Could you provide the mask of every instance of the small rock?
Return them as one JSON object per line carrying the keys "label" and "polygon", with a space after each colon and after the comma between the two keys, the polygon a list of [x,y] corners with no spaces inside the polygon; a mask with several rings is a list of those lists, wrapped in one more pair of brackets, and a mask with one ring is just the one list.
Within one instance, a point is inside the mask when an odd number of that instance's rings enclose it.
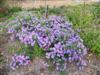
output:
{"label": "small rock", "polygon": [[39,74],[42,75],[46,75],[43,73]]}

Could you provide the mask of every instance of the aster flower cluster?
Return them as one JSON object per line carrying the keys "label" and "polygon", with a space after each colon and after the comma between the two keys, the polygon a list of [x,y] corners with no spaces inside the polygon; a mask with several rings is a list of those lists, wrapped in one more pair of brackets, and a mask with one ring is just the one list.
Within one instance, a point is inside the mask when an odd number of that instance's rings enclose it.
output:
{"label": "aster flower cluster", "polygon": [[17,55],[15,54],[12,58],[12,64],[11,62],[10,66],[14,71],[17,67],[18,68],[21,66],[25,66],[30,64],[30,58],[28,56],[22,55]]}
{"label": "aster flower cluster", "polygon": [[[85,62],[84,57],[87,53],[87,48],[84,46],[83,41],[77,33],[76,34],[72,27],[70,23],[66,21],[65,20],[63,17],[59,16],[50,16],[47,18],[41,17],[43,18],[38,19],[37,17],[33,16],[34,17],[30,17],[32,18],[28,20],[26,19],[20,19],[21,24],[17,23],[19,24],[15,27],[15,25],[13,28],[9,29],[9,33],[11,34],[15,34],[15,36],[14,37],[19,40],[23,43],[30,46],[34,47],[35,43],[37,43],[38,44],[40,48],[44,49],[44,50],[46,54],[46,58],[51,60],[53,63],[54,64],[56,65],[56,69],[61,71],[65,69],[66,69],[67,62],[68,63],[70,63],[75,62],[75,63],[79,68],[80,69],[84,67],[85,65],[86,67],[86,60]],[[16,29],[16,27],[19,27],[19,29]],[[15,30],[13,29],[14,27],[15,29]]]}
{"label": "aster flower cluster", "polygon": [[73,49],[69,49],[65,50],[62,44],[60,42],[56,44],[55,45],[53,48],[50,48],[50,52],[47,52],[46,54],[46,58],[54,60],[53,61],[53,62],[56,66],[56,70],[58,70],[62,71],[66,69],[67,67],[67,63],[71,63],[74,62],[76,66],[80,69],[83,69],[85,65],[86,67],[87,63],[86,60],[82,59],[84,58],[84,54],[83,51],[81,51]]}

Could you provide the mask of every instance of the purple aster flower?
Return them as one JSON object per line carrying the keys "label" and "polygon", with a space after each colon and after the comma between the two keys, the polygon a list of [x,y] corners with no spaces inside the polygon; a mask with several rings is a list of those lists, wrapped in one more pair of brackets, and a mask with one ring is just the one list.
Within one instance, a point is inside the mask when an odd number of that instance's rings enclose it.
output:
{"label": "purple aster flower", "polygon": [[25,66],[30,64],[30,60],[28,56],[22,55],[16,55],[16,54],[12,57],[12,61],[10,66],[11,68],[11,69],[15,70],[16,68],[20,68],[19,67],[24,65]]}

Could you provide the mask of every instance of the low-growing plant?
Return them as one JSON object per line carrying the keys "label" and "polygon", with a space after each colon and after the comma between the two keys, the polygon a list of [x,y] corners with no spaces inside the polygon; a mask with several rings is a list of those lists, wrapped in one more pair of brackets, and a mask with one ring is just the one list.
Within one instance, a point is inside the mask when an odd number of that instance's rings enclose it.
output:
{"label": "low-growing plant", "polygon": [[43,53],[45,53],[43,49],[38,46],[40,45],[36,44],[35,44],[33,49],[34,49],[33,55],[37,57],[42,57],[46,54]]}
{"label": "low-growing plant", "polygon": [[[90,50],[90,52],[94,53],[98,56],[100,56],[100,45],[99,47],[100,41],[99,42],[100,38],[100,32],[99,31],[100,29],[96,29],[95,28],[88,30],[88,32],[85,32],[81,33],[81,37],[83,38],[85,44]],[[85,31],[86,31],[86,30],[85,29]],[[85,35],[85,36],[84,37],[84,35]]]}
{"label": "low-growing plant", "polygon": [[9,13],[13,13],[17,12],[22,11],[22,8],[20,7],[13,7],[9,9]]}
{"label": "low-growing plant", "polygon": [[15,54],[12,58],[12,64],[11,62],[10,67],[14,70],[17,68],[21,67],[19,66],[24,66],[30,64],[30,58],[27,56],[23,55],[19,55]]}
{"label": "low-growing plant", "polygon": [[[17,21],[14,21],[16,24],[10,27],[8,31],[12,36],[10,36],[14,39],[18,40],[27,47],[25,51],[22,51],[26,54],[22,53],[32,59],[33,55],[38,56],[46,55],[46,58],[52,62],[55,66],[56,70],[62,71],[66,69],[67,63],[71,63],[74,62],[76,66],[77,65],[79,69],[81,69],[85,66],[87,65],[86,60],[84,60],[84,57],[87,53],[87,48],[84,46],[83,41],[80,37],[72,28],[71,24],[62,17],[60,16],[48,16],[48,18],[43,17],[41,18],[40,19],[35,16],[31,17],[29,18],[31,19],[17,19]],[[12,65],[13,68],[14,67],[19,66],[20,66],[19,58],[18,61],[13,58],[13,60],[12,64],[15,61],[15,65],[14,66]],[[16,55],[16,57],[25,57],[22,55]],[[27,61],[26,58],[25,61]],[[18,65],[16,63],[19,63]],[[24,64],[23,62],[22,64]]]}
{"label": "low-growing plant", "polygon": [[60,75],[69,75],[64,71],[62,71],[61,73],[60,71]]}

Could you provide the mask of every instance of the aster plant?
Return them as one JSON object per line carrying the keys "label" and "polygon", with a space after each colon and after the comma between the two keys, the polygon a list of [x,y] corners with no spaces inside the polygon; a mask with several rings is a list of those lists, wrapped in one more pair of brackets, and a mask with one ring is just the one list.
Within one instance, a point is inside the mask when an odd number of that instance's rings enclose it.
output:
{"label": "aster plant", "polygon": [[[81,69],[85,66],[86,66],[87,63],[85,59],[84,58],[84,57],[87,53],[87,48],[84,46],[83,41],[77,33],[73,30],[72,25],[72,24],[67,21],[62,17],[61,16],[57,16],[53,15],[54,16],[50,16],[47,18],[41,17],[43,18],[37,18],[36,16],[30,17],[31,18],[27,20],[26,18],[22,19],[17,19],[17,21],[15,21],[16,24],[10,27],[8,31],[8,33],[10,33],[12,38],[18,40],[22,43],[28,46],[34,47],[34,45],[36,45],[41,48],[41,50],[43,49],[45,53],[46,58],[52,62],[55,66],[56,70],[62,71],[66,69],[67,68],[67,64],[69,63],[73,63],[80,69]],[[14,62],[14,59],[13,60]]]}
{"label": "aster plant", "polygon": [[11,69],[16,70],[14,69],[21,67],[19,66],[24,66],[30,64],[30,58],[27,56],[23,55],[19,55],[15,54],[12,58],[12,63],[10,65]]}

